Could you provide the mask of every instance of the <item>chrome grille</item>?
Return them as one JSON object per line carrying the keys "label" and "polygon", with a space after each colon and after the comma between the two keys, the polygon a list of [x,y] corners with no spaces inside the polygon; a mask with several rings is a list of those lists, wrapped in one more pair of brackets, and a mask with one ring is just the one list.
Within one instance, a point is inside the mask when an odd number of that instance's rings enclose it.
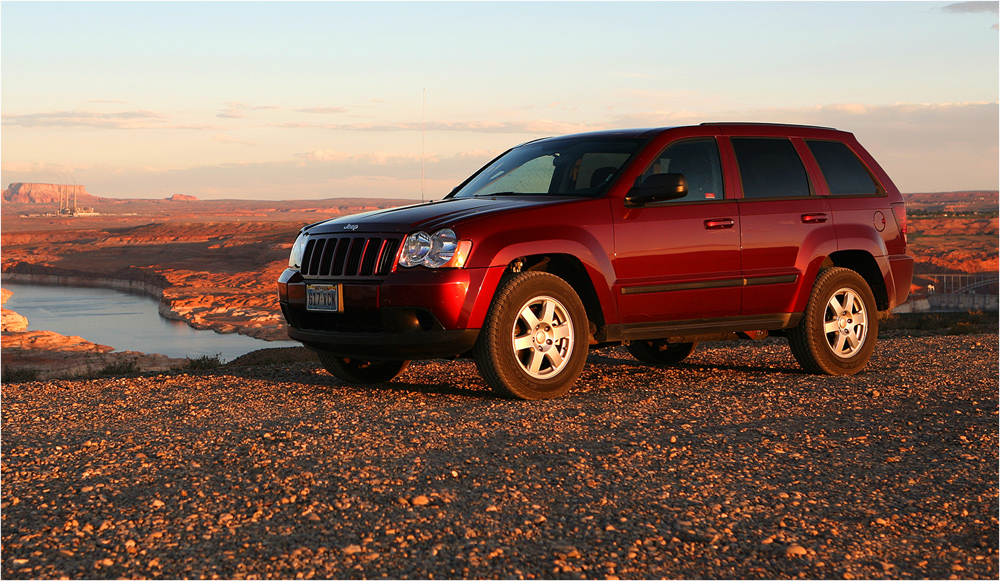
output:
{"label": "chrome grille", "polygon": [[311,236],[304,251],[300,272],[303,276],[318,277],[360,277],[385,276],[391,272],[401,240],[397,237],[332,235],[334,236]]}

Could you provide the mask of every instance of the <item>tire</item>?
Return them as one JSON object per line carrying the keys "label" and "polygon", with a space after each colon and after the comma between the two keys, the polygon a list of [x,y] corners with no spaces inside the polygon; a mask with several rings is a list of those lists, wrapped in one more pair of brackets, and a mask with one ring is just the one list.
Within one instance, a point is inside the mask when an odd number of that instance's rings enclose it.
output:
{"label": "tire", "polygon": [[408,365],[410,361],[369,361],[342,357],[329,353],[320,351],[318,353],[320,360],[328,372],[343,382],[351,384],[376,384],[390,381],[402,373]]}
{"label": "tire", "polygon": [[572,387],[585,365],[589,347],[588,334],[589,324],[584,306],[575,291],[561,278],[545,272],[523,272],[515,275],[502,282],[494,298],[473,351],[473,356],[480,373],[495,393],[501,396],[530,400],[555,398],[564,394]]}
{"label": "tire", "polygon": [[630,342],[627,347],[628,351],[638,360],[647,364],[667,366],[679,363],[688,357],[696,348],[698,342],[680,343],[669,343],[664,340],[640,340]]}
{"label": "tire", "polygon": [[870,358],[876,346],[878,330],[878,314],[874,296],[868,284],[857,272],[844,268],[829,268],[820,272],[813,286],[803,317],[797,326],[788,332],[789,344],[796,359],[805,370],[813,373],[833,375],[852,375],[862,370]]}

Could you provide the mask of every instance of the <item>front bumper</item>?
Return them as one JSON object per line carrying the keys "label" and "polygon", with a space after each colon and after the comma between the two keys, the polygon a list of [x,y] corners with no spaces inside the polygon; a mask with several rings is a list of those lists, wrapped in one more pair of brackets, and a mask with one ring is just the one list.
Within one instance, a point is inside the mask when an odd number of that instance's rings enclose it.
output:
{"label": "front bumper", "polygon": [[[482,288],[494,269],[459,269],[435,270],[417,268],[392,273],[383,280],[351,280],[341,279],[305,280],[297,270],[287,269],[278,281],[279,302],[284,316],[289,325],[289,336],[313,349],[327,351],[341,356],[377,360],[403,360],[457,356],[469,351],[475,343],[491,293],[487,292],[484,305]],[[306,287],[308,283],[342,284],[343,311],[336,313],[309,311],[305,305]]]}

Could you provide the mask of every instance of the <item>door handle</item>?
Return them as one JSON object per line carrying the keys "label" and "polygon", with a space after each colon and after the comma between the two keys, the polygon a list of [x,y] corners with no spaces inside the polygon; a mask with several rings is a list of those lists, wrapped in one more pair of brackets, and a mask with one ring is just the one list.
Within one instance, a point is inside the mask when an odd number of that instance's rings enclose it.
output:
{"label": "door handle", "polygon": [[800,217],[803,223],[822,223],[827,222],[828,218],[827,214],[823,213],[818,213],[816,214],[804,214]]}
{"label": "door handle", "polygon": [[706,229],[720,229],[733,228],[735,224],[734,220],[729,218],[721,218],[717,219],[710,219],[704,221],[704,225]]}

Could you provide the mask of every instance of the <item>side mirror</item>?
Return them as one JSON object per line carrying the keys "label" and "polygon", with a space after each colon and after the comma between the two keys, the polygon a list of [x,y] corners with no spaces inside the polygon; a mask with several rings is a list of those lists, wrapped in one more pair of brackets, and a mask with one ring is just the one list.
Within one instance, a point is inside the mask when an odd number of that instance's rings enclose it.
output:
{"label": "side mirror", "polygon": [[652,174],[646,177],[642,182],[631,189],[625,198],[629,203],[636,204],[679,199],[685,197],[689,191],[685,175],[678,173],[667,173],[665,174]]}

